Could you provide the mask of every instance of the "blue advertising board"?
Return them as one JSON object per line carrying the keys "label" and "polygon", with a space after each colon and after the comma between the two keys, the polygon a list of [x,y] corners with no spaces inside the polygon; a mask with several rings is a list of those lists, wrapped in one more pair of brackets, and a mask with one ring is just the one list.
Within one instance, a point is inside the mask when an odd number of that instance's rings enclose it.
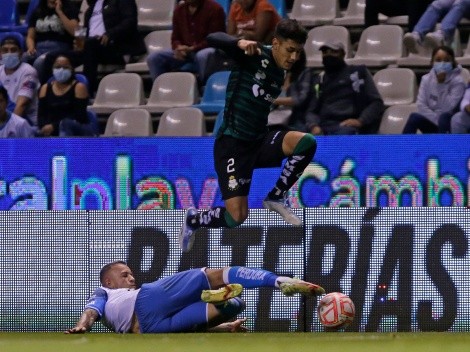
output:
{"label": "blue advertising board", "polygon": [[[0,140],[0,210],[81,210],[182,209],[192,206],[208,208],[222,203],[213,162],[213,138],[153,138],[90,138],[6,139]],[[317,137],[318,149],[313,161],[307,168],[299,181],[289,192],[290,203],[296,208],[310,207],[441,206],[468,206],[468,192],[470,151],[467,147],[469,139],[468,135],[446,135],[332,136]],[[261,208],[262,200],[276,182],[281,168],[255,170],[251,184],[249,208]]]}

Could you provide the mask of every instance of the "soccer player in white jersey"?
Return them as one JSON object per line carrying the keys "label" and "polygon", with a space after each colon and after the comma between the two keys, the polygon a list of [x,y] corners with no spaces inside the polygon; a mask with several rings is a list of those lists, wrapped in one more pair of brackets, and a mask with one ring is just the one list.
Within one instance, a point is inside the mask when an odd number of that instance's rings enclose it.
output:
{"label": "soccer player in white jersey", "polygon": [[244,288],[271,287],[280,289],[284,295],[289,296],[299,293],[308,296],[320,295],[326,292],[320,286],[297,279],[279,276],[266,270],[235,266],[218,269],[201,268],[184,271],[150,283],[143,284],[141,288],[137,288],[131,269],[122,260],[106,264],[101,270],[100,276],[101,287],[95,290],[89,299],[79,320],[73,328],[69,329],[64,333],[83,333],[91,329],[94,323],[100,319],[110,330],[121,333],[159,333],[205,331],[246,331],[242,324],[245,319],[239,319],[234,322],[227,322],[245,309],[245,302],[238,297]]}

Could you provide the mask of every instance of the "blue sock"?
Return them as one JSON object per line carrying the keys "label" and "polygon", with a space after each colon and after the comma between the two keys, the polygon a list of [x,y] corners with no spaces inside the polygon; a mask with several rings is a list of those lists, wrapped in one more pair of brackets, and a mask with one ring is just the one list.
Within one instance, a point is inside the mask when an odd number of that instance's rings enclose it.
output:
{"label": "blue sock", "polygon": [[240,284],[246,288],[271,287],[277,287],[276,282],[278,275],[275,274],[266,270],[250,268],[238,266],[233,266],[225,268],[223,273],[223,277],[225,284],[236,283]]}

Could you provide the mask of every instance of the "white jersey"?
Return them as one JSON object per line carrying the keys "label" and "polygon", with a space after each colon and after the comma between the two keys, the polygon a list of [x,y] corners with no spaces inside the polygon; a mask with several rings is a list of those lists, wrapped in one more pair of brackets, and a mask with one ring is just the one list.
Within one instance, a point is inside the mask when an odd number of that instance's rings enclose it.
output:
{"label": "white jersey", "polygon": [[103,287],[98,287],[94,292],[86,304],[85,309],[90,308],[98,312],[103,324],[110,329],[119,333],[126,333],[131,329],[132,319],[134,311],[135,302],[140,289],[111,289]]}
{"label": "white jersey", "polygon": [[25,138],[34,137],[34,131],[32,127],[26,120],[19,116],[15,114],[7,112],[8,116],[6,122],[3,124],[0,123],[0,138]]}
{"label": "white jersey", "polygon": [[11,74],[6,74],[4,65],[0,65],[0,83],[7,90],[10,100],[14,103],[16,103],[18,97],[23,96],[29,98],[31,101],[25,113],[25,117],[32,125],[37,126],[38,95],[38,91],[40,87],[36,69],[26,63],[21,63],[19,67]]}

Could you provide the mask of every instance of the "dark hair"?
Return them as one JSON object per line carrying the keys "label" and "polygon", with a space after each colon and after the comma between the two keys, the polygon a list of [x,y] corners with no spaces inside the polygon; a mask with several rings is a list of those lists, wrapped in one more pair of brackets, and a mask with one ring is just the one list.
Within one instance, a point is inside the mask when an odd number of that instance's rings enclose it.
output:
{"label": "dark hair", "polygon": [[116,265],[120,264],[127,265],[127,263],[123,261],[114,261],[103,266],[101,270],[100,271],[100,282],[104,287],[104,280],[107,273]]}
{"label": "dark hair", "polygon": [[[49,8],[47,4],[48,0],[41,0],[39,1],[38,5],[34,11],[38,17],[38,18],[42,18],[50,14],[50,11],[55,9],[53,9]],[[62,8],[67,10],[70,6],[68,0],[62,0]]]}
{"label": "dark hair", "polygon": [[7,90],[2,86],[0,84],[0,95],[2,95],[8,104],[9,101],[9,98]]}
{"label": "dark hair", "polygon": [[276,26],[275,30],[274,37],[281,39],[286,40],[290,39],[297,43],[301,44],[305,44],[308,34],[307,30],[295,19],[282,19]]}
{"label": "dark hair", "polygon": [[457,63],[455,59],[455,55],[454,51],[451,47],[443,45],[444,46],[439,46],[433,49],[431,57],[431,65],[434,61],[434,57],[438,51],[442,50],[443,51],[447,53],[451,58],[453,68],[457,67]]}
{"label": "dark hair", "polygon": [[1,40],[0,45],[1,46],[5,45],[6,44],[12,44],[17,45],[21,50],[22,48],[22,46],[17,37],[9,35],[7,35]]}
{"label": "dark hair", "polygon": [[71,79],[74,79],[75,75],[75,70],[74,63],[71,57],[68,53],[64,52],[61,52],[59,53],[52,58],[54,58],[53,63],[54,64],[56,60],[60,57],[66,58],[69,62],[71,65],[72,72],[72,76]]}

